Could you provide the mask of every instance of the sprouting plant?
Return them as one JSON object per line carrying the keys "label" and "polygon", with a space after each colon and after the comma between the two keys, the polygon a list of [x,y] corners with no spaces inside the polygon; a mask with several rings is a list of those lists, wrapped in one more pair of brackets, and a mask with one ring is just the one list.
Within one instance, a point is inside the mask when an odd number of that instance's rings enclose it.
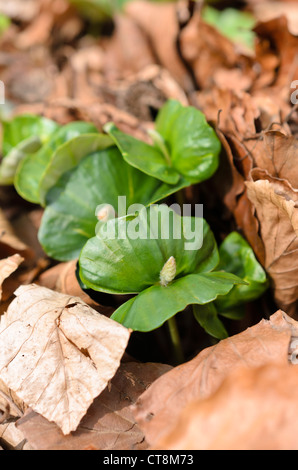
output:
{"label": "sprouting plant", "polygon": [[[219,254],[214,237],[207,223],[202,218],[182,217],[165,205],[156,205],[141,210],[137,216],[126,217],[110,220],[101,227],[97,236],[89,240],[83,249],[80,258],[80,277],[86,286],[97,291],[118,294],[137,294],[117,309],[112,318],[133,330],[146,332],[156,329],[168,320],[174,343],[178,343],[178,333],[174,319],[175,315],[183,310],[189,305],[205,306],[228,295],[236,285],[248,287],[248,282],[235,275],[219,269]],[[224,328],[215,310],[208,320],[209,330],[218,338],[226,335]]]}

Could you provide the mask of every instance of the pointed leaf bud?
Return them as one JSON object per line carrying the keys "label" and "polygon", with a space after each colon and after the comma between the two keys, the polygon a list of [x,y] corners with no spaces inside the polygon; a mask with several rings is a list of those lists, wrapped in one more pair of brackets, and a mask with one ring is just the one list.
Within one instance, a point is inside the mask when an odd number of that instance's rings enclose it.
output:
{"label": "pointed leaf bud", "polygon": [[176,265],[176,261],[174,257],[173,256],[168,259],[168,260],[163,267],[160,273],[160,284],[165,287],[171,282],[175,279],[177,269]]}

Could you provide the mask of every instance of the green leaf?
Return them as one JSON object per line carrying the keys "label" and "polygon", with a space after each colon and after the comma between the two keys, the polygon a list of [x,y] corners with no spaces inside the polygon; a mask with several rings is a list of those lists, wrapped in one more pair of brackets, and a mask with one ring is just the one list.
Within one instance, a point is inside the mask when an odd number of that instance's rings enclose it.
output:
{"label": "green leaf", "polygon": [[199,304],[204,305],[216,299],[218,295],[224,295],[228,293],[239,280],[235,276],[226,278],[220,273],[213,272],[204,274],[191,274],[176,280],[166,287],[159,285],[155,285],[148,288],[124,304],[113,313],[112,318],[125,326],[134,330],[144,332],[153,330],[159,327],[177,313],[184,310],[189,304]]}
{"label": "green leaf", "polygon": [[[123,6],[131,0],[69,0],[69,2],[75,6],[83,16],[93,22],[102,22],[112,17],[116,13],[122,10]],[[157,2],[173,1],[174,0],[153,0]]]}
{"label": "green leaf", "polygon": [[2,14],[0,14],[0,35],[1,35],[8,29],[11,24],[11,20],[6,15]]}
{"label": "green leaf", "polygon": [[233,273],[248,283],[248,285],[235,286],[233,290],[228,295],[223,298],[219,298],[216,302],[216,308],[220,314],[226,312],[225,316],[229,316],[228,312],[230,311],[230,317],[235,315],[234,308],[243,304],[256,299],[262,295],[268,289],[268,282],[265,271],[258,262],[250,245],[236,232],[232,232],[224,241],[221,245],[219,250],[220,258],[218,269]]}
{"label": "green leaf", "polygon": [[159,149],[139,140],[120,131],[113,124],[109,123],[104,129],[113,139],[127,163],[149,175],[155,177],[168,184],[177,184],[180,178],[180,174],[175,169],[168,165],[165,155]]}
{"label": "green leaf", "polygon": [[208,124],[203,113],[192,107],[183,107],[178,101],[171,100],[161,109],[156,122],[156,130],[153,135],[154,145],[149,145],[123,133],[110,123],[105,126],[105,130],[113,139],[127,162],[147,174],[155,177],[169,184],[176,184],[180,176],[193,183],[201,182],[211,177],[218,168],[219,161],[218,157],[221,146],[215,132]]}
{"label": "green leaf", "polygon": [[55,122],[39,116],[29,115],[23,115],[15,118],[11,121],[3,123],[3,135],[2,152],[4,157],[0,166],[0,184],[5,185],[9,185],[13,184],[15,173],[20,162],[29,154],[37,152],[41,147],[53,134],[59,127]]}
{"label": "green leaf", "polygon": [[39,190],[39,186],[42,179],[51,160],[53,153],[64,143],[82,134],[97,132],[96,127],[92,124],[84,122],[73,122],[66,125],[56,131],[51,138],[37,153],[26,156],[20,164],[17,171],[15,179],[15,186],[17,191],[22,197],[30,202],[36,203],[40,203]]}
{"label": "green leaf", "polygon": [[60,146],[53,155],[41,180],[39,186],[39,198],[42,205],[45,205],[46,201],[46,196],[49,191],[58,181],[63,174],[76,167],[84,158],[90,154],[107,148],[113,146],[113,142],[110,137],[103,134],[97,134],[88,134],[80,135]]}
{"label": "green leaf", "polygon": [[[183,180],[176,186],[170,186],[148,176],[132,167],[125,162],[117,148],[113,147],[87,156],[74,169],[63,175],[47,195],[47,205],[43,218],[39,234],[40,242],[49,256],[62,261],[78,258],[81,250],[87,240],[95,235],[95,229],[98,221],[95,215],[97,207],[102,204],[112,205],[117,212],[118,196],[126,196],[126,205],[124,211],[133,204],[137,203],[147,205],[165,198],[174,192],[190,184]],[[80,138],[76,143],[80,146]]]}
{"label": "green leaf", "polygon": [[[168,207],[164,205],[160,205],[141,210],[138,216],[132,220],[124,218],[109,221],[100,231],[97,236],[88,241],[82,251],[80,259],[80,276],[84,283],[89,287],[95,290],[111,293],[137,293],[159,282],[161,270],[169,258],[174,257],[176,261],[176,277],[184,276],[188,274],[211,271],[218,263],[218,250],[212,233],[206,222],[202,219],[191,217],[181,217]],[[129,235],[135,226],[142,235],[142,239],[132,239]],[[187,243],[194,240],[195,234],[198,238],[196,246],[192,249],[185,249]],[[202,235],[204,239],[204,244],[202,248],[198,249],[202,242]]]}
{"label": "green leaf", "polygon": [[219,318],[214,302],[203,305],[194,305],[193,309],[194,313],[194,316],[198,322],[207,333],[212,336],[218,339],[224,339],[229,336],[222,322]]}
{"label": "green leaf", "polygon": [[244,12],[231,8],[227,8],[222,11],[217,10],[207,5],[203,10],[202,15],[204,21],[218,29],[222,34],[236,43],[241,43],[251,49],[253,49],[256,36],[256,34],[252,31],[256,24],[256,20],[252,14],[248,12]]}

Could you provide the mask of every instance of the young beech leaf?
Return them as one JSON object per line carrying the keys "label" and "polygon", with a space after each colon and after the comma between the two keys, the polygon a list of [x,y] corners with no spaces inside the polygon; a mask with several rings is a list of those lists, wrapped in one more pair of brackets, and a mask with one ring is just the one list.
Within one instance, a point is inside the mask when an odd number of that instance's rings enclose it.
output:
{"label": "young beech leaf", "polygon": [[[113,319],[134,330],[143,331],[150,331],[159,327],[166,321],[190,304],[205,304],[230,291],[235,284],[244,282],[232,274],[211,271],[217,266],[219,260],[217,247],[213,234],[204,219],[189,217],[181,217],[165,205],[141,209],[137,217],[116,219],[109,221],[101,229],[96,237],[88,241],[82,251],[80,259],[80,276],[85,285],[95,290],[111,293],[135,293],[139,294],[120,307],[113,315]],[[136,228],[141,237],[137,238],[134,232]],[[193,246],[188,245],[193,241]]]}
{"label": "young beech leaf", "polygon": [[80,162],[84,158],[90,154],[105,149],[114,145],[111,138],[103,134],[95,133],[80,135],[60,146],[53,155],[41,180],[39,186],[39,196],[41,204],[45,206],[46,200],[46,196],[49,191],[57,182],[62,175],[68,171],[76,167]]}
{"label": "young beech leaf", "polygon": [[97,131],[96,127],[92,124],[84,122],[73,122],[60,128],[53,134],[51,138],[36,154],[28,155],[23,159],[18,168],[15,179],[15,187],[19,194],[25,199],[34,203],[40,203],[39,190],[40,183],[46,171],[48,165],[55,151],[64,143],[82,134],[98,132]]}
{"label": "young beech leaf", "polygon": [[221,339],[226,337],[226,331],[218,315],[235,320],[243,318],[245,312],[242,306],[246,303],[255,300],[265,292],[268,287],[268,282],[266,274],[262,267],[257,260],[252,249],[238,232],[233,232],[224,240],[219,249],[220,262],[216,269],[232,273],[246,282],[242,285],[235,285],[229,293],[223,296],[220,295],[215,301],[205,306],[198,305],[194,306],[194,315],[199,324],[212,336]]}
{"label": "young beech leaf", "polygon": [[222,322],[219,318],[217,310],[215,306],[214,301],[205,305],[194,305],[193,308],[194,315],[197,321],[208,334],[218,339],[224,339],[228,337],[228,334]]}
{"label": "young beech leaf", "polygon": [[[182,180],[175,186],[165,184],[158,180],[148,176],[126,163],[117,148],[113,147],[93,153],[84,158],[77,166],[62,176],[47,194],[47,206],[43,218],[39,234],[39,240],[48,255],[58,260],[65,261],[78,258],[81,250],[88,239],[94,237],[96,227],[99,221],[96,211],[97,207],[103,204],[107,207],[112,206],[118,213],[118,196],[126,196],[125,212],[133,204],[139,204],[148,205],[165,198],[171,194],[188,185],[188,181]],[[60,172],[59,161],[54,159],[48,168],[49,173],[45,173],[45,180],[55,179],[56,169]],[[65,146],[58,151],[64,161],[68,160],[68,153],[69,147]],[[75,141],[78,149],[83,149],[86,142],[85,136],[82,136],[83,145],[80,137]]]}
{"label": "young beech leaf", "polygon": [[182,176],[192,183],[201,182],[211,177],[218,168],[218,157],[221,146],[215,132],[208,124],[203,113],[193,107],[185,107],[175,100],[171,100],[160,110],[156,123],[156,130],[151,134],[154,145],[150,145],[123,133],[110,122],[105,126],[105,130],[113,139],[127,162],[147,174],[155,177],[169,184],[176,184]]}
{"label": "young beech leaf", "polygon": [[1,317],[0,330],[0,379],[24,401],[27,405],[50,421],[54,421],[62,430],[65,435],[76,429],[93,401],[106,387],[115,374],[127,345],[130,334],[128,330],[117,323],[93,310],[78,297],[61,294],[48,289],[34,285],[22,286],[15,292],[16,298],[10,305],[5,315]]}
{"label": "young beech leaf", "polygon": [[243,304],[254,300],[261,296],[267,290],[269,283],[265,271],[257,260],[251,247],[241,235],[236,232],[232,232],[224,241],[219,248],[220,261],[218,269],[233,273],[245,281],[247,285],[236,285],[231,292],[223,298],[219,297],[215,303],[219,313],[225,316],[229,317],[229,312]]}
{"label": "young beech leaf", "polygon": [[13,184],[16,171],[19,164],[28,154],[33,154],[39,150],[48,140],[59,127],[55,122],[39,116],[29,115],[21,115],[23,116],[18,116],[11,121],[3,123],[3,136],[2,149],[3,159],[0,165],[0,185],[11,185]]}

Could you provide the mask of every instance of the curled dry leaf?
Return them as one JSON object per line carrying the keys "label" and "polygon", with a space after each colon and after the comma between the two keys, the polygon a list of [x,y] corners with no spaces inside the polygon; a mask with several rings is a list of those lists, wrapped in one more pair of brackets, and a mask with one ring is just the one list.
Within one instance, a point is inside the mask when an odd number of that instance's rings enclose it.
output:
{"label": "curled dry leaf", "polygon": [[254,205],[256,210],[256,214],[260,224],[261,235],[265,248],[265,268],[271,278],[274,290],[275,299],[280,307],[285,309],[289,313],[295,313],[298,296],[298,269],[297,265],[298,255],[298,191],[293,189],[287,181],[271,177],[266,171],[258,169],[253,169],[252,174],[253,181],[246,183],[248,196]]}
{"label": "curled dry leaf", "polygon": [[79,298],[61,294],[35,285],[20,287],[15,293],[17,297],[9,307],[7,313],[1,318],[0,329],[0,379],[22,399],[31,408],[57,424],[65,435],[76,429],[94,399],[103,391],[118,368],[129,338],[129,331],[119,324],[99,314],[88,306]]}
{"label": "curled dry leaf", "polygon": [[279,311],[271,317],[269,321],[263,320],[258,324],[235,336],[226,339],[211,347],[204,350],[192,361],[175,368],[160,378],[140,397],[135,406],[135,419],[144,432],[146,439],[151,446],[155,446],[163,437],[173,429],[182,410],[189,404],[196,400],[209,397],[220,385],[228,374],[236,368],[243,366],[253,368],[270,363],[287,365],[289,347],[292,337],[297,337],[298,331],[298,323],[289,318],[285,313]]}
{"label": "curled dry leaf", "polygon": [[13,272],[17,270],[17,269],[24,260],[19,254],[16,254],[8,258],[1,260],[0,261],[0,299],[1,301],[2,293],[2,285],[5,279],[7,279]]}
{"label": "curled dry leaf", "polygon": [[36,413],[29,410],[23,418],[17,422],[17,426],[23,433],[34,449],[41,450],[83,450],[90,448],[97,450],[142,450],[148,447],[142,432],[135,422],[131,408],[139,396],[158,378],[172,368],[167,365],[150,363],[144,364],[130,362],[121,365],[110,385],[94,402],[81,422],[77,431],[68,436],[62,436],[61,432],[57,426]]}
{"label": "curled dry leaf", "polygon": [[190,450],[298,450],[297,440],[298,426],[298,371],[296,366],[269,364],[262,367],[253,369],[241,368],[229,375],[216,392],[206,399],[197,401],[191,404],[183,411],[175,429],[157,444],[156,448],[170,450],[179,449]]}

